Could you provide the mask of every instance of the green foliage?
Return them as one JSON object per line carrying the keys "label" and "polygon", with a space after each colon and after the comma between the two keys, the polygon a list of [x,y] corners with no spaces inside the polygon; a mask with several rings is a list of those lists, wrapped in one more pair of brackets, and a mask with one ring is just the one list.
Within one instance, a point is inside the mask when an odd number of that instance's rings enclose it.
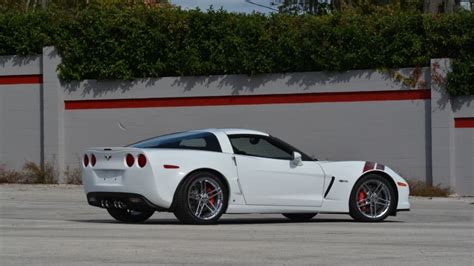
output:
{"label": "green foliage", "polygon": [[174,8],[161,8],[137,4],[129,5],[113,4],[92,4],[73,12],[52,7],[47,10],[34,10],[22,13],[9,8],[0,13],[0,55],[41,53],[41,47],[54,44],[62,54],[63,61],[59,68],[60,77],[65,80],[100,79],[117,79],[128,80],[133,78],[184,75],[247,74],[311,71],[340,71],[352,69],[392,68],[429,65],[430,59],[445,57],[455,58],[454,71],[449,78],[450,92],[456,95],[472,94],[472,68],[474,13],[460,13],[436,17],[426,16],[420,13],[395,11],[374,12],[368,15],[357,12],[334,13],[320,16],[275,14],[268,16],[260,14],[242,14],[228,13],[222,10],[211,10],[205,13],[196,10],[184,11]]}
{"label": "green foliage", "polygon": [[52,44],[51,39],[54,29],[49,27],[48,22],[50,18],[50,14],[44,11],[36,10],[23,14],[11,9],[2,13],[0,8],[0,55],[11,55],[15,54],[24,55],[41,53],[43,46],[47,46]]}
{"label": "green foliage", "polygon": [[0,0],[0,9],[13,9],[19,11],[26,12],[32,9],[51,8],[51,7],[58,8],[64,10],[68,10],[72,11],[76,9],[82,9],[90,5],[117,5],[115,4],[127,5],[146,4],[150,6],[158,6],[169,7],[170,5],[169,0]]}
{"label": "green foliage", "polygon": [[461,59],[454,60],[452,67],[453,67],[453,71],[448,74],[447,78],[448,84],[447,89],[450,95],[455,96],[474,95],[474,58],[471,54],[471,56]]}
{"label": "green foliage", "polygon": [[[444,17],[439,18],[440,22],[433,31],[445,32],[436,37],[433,33],[431,36],[435,37],[431,42],[434,46],[430,49],[437,49],[435,52],[442,55],[439,57],[447,57],[454,58],[453,65],[452,64],[453,71],[447,74],[447,89],[450,94],[454,96],[470,95],[474,95],[474,13],[464,12],[456,16]],[[452,25],[450,27],[446,25]]]}

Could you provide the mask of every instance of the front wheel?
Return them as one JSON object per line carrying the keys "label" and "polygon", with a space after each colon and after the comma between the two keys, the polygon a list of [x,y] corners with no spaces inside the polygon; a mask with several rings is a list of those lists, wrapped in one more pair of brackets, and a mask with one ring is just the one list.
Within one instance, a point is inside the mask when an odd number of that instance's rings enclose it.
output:
{"label": "front wheel", "polygon": [[121,222],[130,223],[137,223],[146,221],[146,220],[152,216],[155,211],[153,210],[139,211],[128,209],[122,209],[108,208],[107,210],[110,215],[115,219]]}
{"label": "front wheel", "polygon": [[369,174],[357,181],[351,193],[349,201],[349,209],[351,217],[357,221],[366,222],[378,222],[382,221],[391,213],[396,206],[396,195],[393,187],[387,179],[377,174]]}
{"label": "front wheel", "polygon": [[317,215],[317,213],[283,213],[282,215],[292,221],[299,222],[303,222],[311,220],[313,217]]}
{"label": "front wheel", "polygon": [[220,178],[212,172],[203,171],[194,173],[186,178],[176,193],[174,204],[174,214],[181,222],[189,224],[209,224],[216,223],[227,207],[227,190]]}

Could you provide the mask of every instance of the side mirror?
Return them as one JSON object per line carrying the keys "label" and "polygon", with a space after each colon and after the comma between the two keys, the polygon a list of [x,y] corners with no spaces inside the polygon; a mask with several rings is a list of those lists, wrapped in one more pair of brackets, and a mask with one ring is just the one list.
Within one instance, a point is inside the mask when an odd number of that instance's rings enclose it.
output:
{"label": "side mirror", "polygon": [[293,152],[293,158],[292,163],[296,166],[302,166],[303,164],[302,160],[302,156],[301,154],[297,152]]}

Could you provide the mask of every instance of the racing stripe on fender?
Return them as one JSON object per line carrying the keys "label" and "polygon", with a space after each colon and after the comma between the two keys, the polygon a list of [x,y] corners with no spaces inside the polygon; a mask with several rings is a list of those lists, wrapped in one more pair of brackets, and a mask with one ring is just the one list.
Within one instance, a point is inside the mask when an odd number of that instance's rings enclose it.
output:
{"label": "racing stripe on fender", "polygon": [[373,170],[375,167],[375,162],[366,162],[363,169],[363,173],[367,172],[368,171]]}
{"label": "racing stripe on fender", "polygon": [[376,169],[379,170],[384,171],[385,167],[383,164],[381,164],[377,163]]}

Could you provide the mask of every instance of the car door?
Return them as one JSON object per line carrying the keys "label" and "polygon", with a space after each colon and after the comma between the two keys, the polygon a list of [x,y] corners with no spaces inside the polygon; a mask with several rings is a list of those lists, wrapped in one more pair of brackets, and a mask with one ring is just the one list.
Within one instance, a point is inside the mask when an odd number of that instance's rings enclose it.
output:
{"label": "car door", "polygon": [[250,205],[298,206],[321,206],[323,197],[324,173],[322,169],[316,161],[312,160],[303,160],[301,165],[295,165],[293,162],[293,151],[286,146],[282,145],[272,137],[260,135],[229,135],[229,139],[233,147],[238,171],[239,181],[242,188],[246,203]]}

